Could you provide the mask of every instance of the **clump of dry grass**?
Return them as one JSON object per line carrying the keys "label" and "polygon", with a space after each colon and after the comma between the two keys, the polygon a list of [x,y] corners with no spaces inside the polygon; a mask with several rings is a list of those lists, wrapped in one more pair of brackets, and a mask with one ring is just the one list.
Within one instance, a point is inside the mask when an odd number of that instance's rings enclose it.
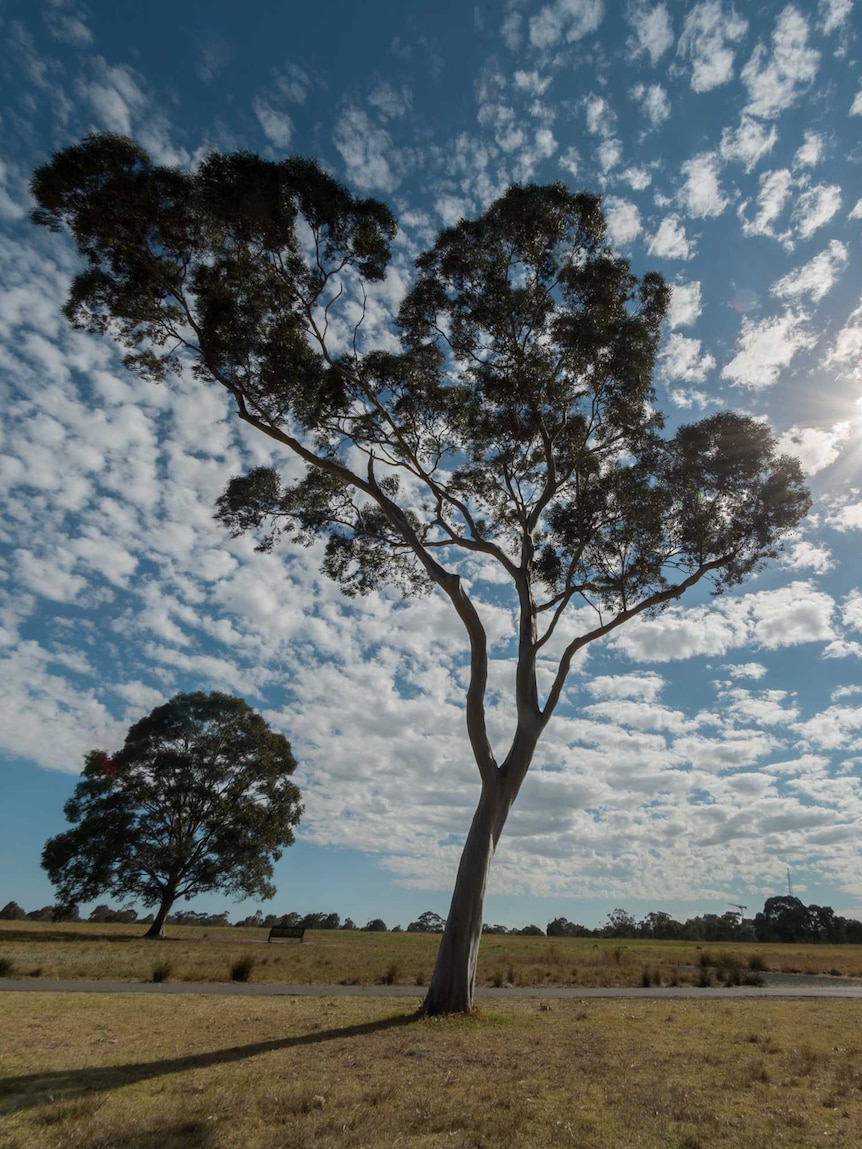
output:
{"label": "clump of dry grass", "polygon": [[173,966],[170,960],[164,959],[155,963],[152,968],[152,975],[151,980],[155,983],[161,983],[168,980],[173,970]]}
{"label": "clump of dry grass", "polygon": [[230,977],[232,981],[239,982],[248,982],[255,967],[256,963],[256,958],[250,954],[243,954],[232,962],[230,966]]}

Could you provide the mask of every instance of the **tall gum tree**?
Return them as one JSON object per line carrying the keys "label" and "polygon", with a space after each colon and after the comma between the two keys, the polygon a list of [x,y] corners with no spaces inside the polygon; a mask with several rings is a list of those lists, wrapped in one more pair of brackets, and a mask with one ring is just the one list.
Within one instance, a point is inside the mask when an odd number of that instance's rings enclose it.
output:
{"label": "tall gum tree", "polygon": [[[189,361],[200,379],[226,388],[241,419],[306,463],[304,476],[288,485],[269,467],[232,479],[216,514],[234,533],[253,530],[266,550],[282,535],[301,542],[325,539],[323,569],[350,596],[393,582],[407,595],[435,587],[447,597],[463,625],[469,650],[466,726],[481,785],[424,1009],[429,1013],[471,1010],[487,878],[497,842],[578,651],[640,615],[660,609],[706,579],[717,591],[738,584],[768,559],[810,506],[797,461],[777,453],[768,427],[732,412],[719,413],[664,437],[650,382],[669,291],[659,274],[633,277],[628,263],[608,248],[600,199],[558,184],[513,186],[478,218],[445,230],[416,262],[415,279],[382,346],[368,346],[368,285],[384,278],[397,225],[384,204],[355,197],[311,160],[267,161],[246,153],[209,155],[193,173],[156,166],[133,140],[96,134],[59,153],[33,176],[34,222],[71,232],[86,266],[74,281],[64,314],[83,330],[110,335],[126,348],[126,365],[153,379],[163,379]],[[484,717],[489,649],[480,609],[461,575],[465,558],[499,566],[517,619],[514,736],[499,755],[491,745]],[[547,694],[537,688],[537,658],[561,650]],[[592,624],[576,632],[571,606],[592,606]]]}

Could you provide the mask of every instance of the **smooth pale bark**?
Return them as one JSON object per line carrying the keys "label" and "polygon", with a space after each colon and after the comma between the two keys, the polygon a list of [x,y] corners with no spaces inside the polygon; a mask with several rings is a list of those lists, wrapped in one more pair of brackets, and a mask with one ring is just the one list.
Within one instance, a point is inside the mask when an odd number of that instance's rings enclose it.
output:
{"label": "smooth pale bark", "polygon": [[529,745],[517,747],[521,751],[497,773],[495,786],[484,786],[462,853],[446,925],[441,941],[433,974],[422,1008],[424,1015],[472,1012],[479,949],[482,936],[484,898],[492,860],[507,817],[530,763],[535,745],[535,736],[529,739]]}

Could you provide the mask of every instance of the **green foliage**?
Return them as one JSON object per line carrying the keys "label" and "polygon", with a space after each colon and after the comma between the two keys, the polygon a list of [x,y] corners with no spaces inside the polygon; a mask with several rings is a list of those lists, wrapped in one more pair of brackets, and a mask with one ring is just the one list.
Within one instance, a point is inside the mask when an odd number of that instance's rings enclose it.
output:
{"label": "green foliage", "polygon": [[[768,428],[745,416],[718,413],[663,440],[650,377],[670,291],[658,275],[633,276],[627,262],[607,248],[600,200],[560,185],[512,187],[479,217],[446,229],[417,262],[417,276],[398,314],[399,349],[365,347],[355,309],[369,285],[385,275],[396,222],[382,203],[356,197],[308,160],[267,161],[244,152],[209,156],[194,173],[156,166],[133,140],[100,133],[60,152],[33,176],[34,220],[53,229],[69,227],[88,266],[75,279],[65,313],[87,331],[111,332],[127,349],[129,366],[162,379],[189,357],[199,375],[228,389],[243,418],[299,453],[309,469],[291,486],[265,467],[233,480],[218,506],[218,516],[233,532],[256,530],[266,550],[284,533],[300,542],[326,538],[324,570],[349,593],[363,593],[388,580],[409,594],[442,577],[428,553],[442,547],[482,551],[525,579],[540,612],[581,597],[619,613],[642,607],[679,579],[712,577],[719,588],[739,581],[775,552],[776,543],[808,509],[798,463],[777,455]],[[410,476],[419,495],[400,505],[398,484],[384,461]],[[368,459],[367,473],[350,471],[346,456],[357,447]],[[329,335],[337,316],[350,334],[336,352]]]}
{"label": "green foliage", "polygon": [[424,911],[416,920],[409,923],[407,927],[407,932],[442,933],[445,928],[446,922],[444,918],[432,911]]}
{"label": "green foliage", "polygon": [[26,912],[14,901],[9,901],[0,911],[0,920],[9,920],[18,921],[25,920],[27,916]]}
{"label": "green foliage", "polygon": [[222,694],[179,694],[131,727],[122,749],[113,755],[97,750],[87,754],[82,776],[64,810],[73,828],[48,840],[41,861],[64,904],[93,900],[105,892],[159,906],[164,916],[175,899],[215,890],[247,896],[271,897],[275,892],[271,879],[273,863],[293,840],[293,831],[301,812],[299,791],[290,779],[296,765],[287,739],[275,733],[240,699]]}

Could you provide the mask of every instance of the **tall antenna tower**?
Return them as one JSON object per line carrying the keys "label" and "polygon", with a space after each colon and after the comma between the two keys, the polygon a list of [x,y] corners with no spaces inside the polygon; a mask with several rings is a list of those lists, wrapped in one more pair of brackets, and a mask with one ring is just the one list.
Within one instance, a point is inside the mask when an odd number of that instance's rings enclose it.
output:
{"label": "tall antenna tower", "polygon": [[789,869],[789,865],[786,870],[788,892],[788,896],[792,898],[794,897],[790,868]]}

